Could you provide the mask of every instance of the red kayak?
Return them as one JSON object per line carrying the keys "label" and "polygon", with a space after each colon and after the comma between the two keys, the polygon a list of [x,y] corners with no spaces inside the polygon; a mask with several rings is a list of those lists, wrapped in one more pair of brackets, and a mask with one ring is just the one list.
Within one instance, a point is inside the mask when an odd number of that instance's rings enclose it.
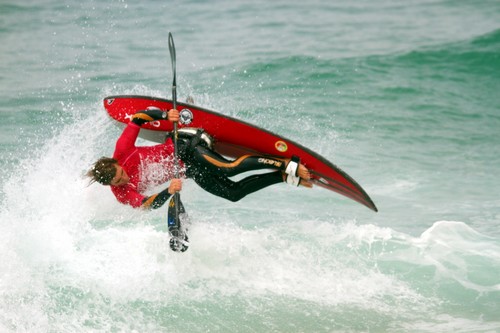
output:
{"label": "red kayak", "polygon": [[[189,104],[177,102],[177,108],[180,112],[181,119],[177,128],[202,128],[215,139],[215,150],[222,155],[234,158],[247,154],[269,155],[286,158],[290,158],[294,155],[299,156],[302,163],[310,170],[313,184],[338,193],[358,202],[377,212],[375,204],[359,184],[342,170],[318,154],[299,144],[276,134],[243,121],[203,108]],[[155,108],[167,111],[173,108],[172,100],[143,96],[123,95],[121,96],[109,96],[104,99],[104,107],[112,118],[122,123],[128,123],[135,112]],[[155,121],[143,125],[139,136],[150,141],[161,142],[165,140],[165,132],[173,131],[173,124],[168,121]]]}

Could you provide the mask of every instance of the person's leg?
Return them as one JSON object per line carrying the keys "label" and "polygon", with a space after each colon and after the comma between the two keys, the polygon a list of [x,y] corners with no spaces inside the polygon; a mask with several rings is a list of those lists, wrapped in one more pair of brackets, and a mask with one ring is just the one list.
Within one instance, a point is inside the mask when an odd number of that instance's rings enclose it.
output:
{"label": "person's leg", "polygon": [[192,155],[194,162],[204,167],[211,172],[228,177],[234,176],[244,172],[266,169],[271,169],[284,171],[286,166],[285,161],[277,158],[260,156],[245,155],[233,161],[228,160],[217,153],[203,146],[196,146]]}
{"label": "person's leg", "polygon": [[250,194],[272,185],[283,182],[283,176],[281,171],[277,171],[268,173],[252,175],[236,182],[224,176],[215,175],[209,172],[204,172],[199,170],[193,174],[194,181],[202,188],[208,192],[231,201],[235,202]]}
{"label": "person's leg", "polygon": [[[231,201],[237,201],[249,194],[278,183],[284,182],[286,178],[285,170],[286,170],[287,161],[281,159],[262,156],[257,156],[245,155],[233,161],[231,161],[204,146],[198,145],[192,148],[180,150],[181,157],[186,166],[186,176],[194,179],[197,184],[208,192]],[[228,178],[244,172],[262,170],[265,169],[273,169],[278,170],[270,173],[252,175],[236,182]],[[307,180],[309,177],[309,173],[307,169],[301,165],[306,172]],[[303,184],[307,186],[309,184],[306,180]]]}

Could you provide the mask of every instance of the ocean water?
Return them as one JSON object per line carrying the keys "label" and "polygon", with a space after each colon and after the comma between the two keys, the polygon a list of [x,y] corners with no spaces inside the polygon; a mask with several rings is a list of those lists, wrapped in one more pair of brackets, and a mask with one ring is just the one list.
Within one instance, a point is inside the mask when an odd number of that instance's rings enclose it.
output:
{"label": "ocean water", "polygon": [[[2,332],[500,332],[500,2],[495,0],[355,1],[127,1],[0,1],[0,9],[0,327]],[[108,188],[89,184],[83,175],[97,157],[111,154],[119,131],[105,113],[101,99],[112,94],[134,94],[170,97],[171,72],[168,49],[168,31],[173,33],[177,49],[178,98],[194,97],[196,104],[263,126],[315,150],[347,172],[362,185],[380,209],[377,214],[348,199],[326,191],[274,186],[234,204],[207,194],[188,179],[181,196],[191,218],[189,251],[179,255],[169,249],[165,210],[142,212],[117,204]]]}

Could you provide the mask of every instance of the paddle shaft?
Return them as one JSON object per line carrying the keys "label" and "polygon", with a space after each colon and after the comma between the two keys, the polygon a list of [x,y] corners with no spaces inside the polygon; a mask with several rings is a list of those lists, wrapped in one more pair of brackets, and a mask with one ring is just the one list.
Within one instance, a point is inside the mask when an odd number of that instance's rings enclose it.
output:
{"label": "paddle shaft", "polygon": [[[176,56],[175,45],[173,39],[172,33],[169,33],[169,48],[171,59],[172,68],[173,76],[172,91],[172,95],[173,109],[177,109],[177,104],[176,81]],[[177,179],[179,171],[178,158],[178,149],[177,145],[178,133],[177,122],[174,122],[174,134],[173,138],[174,148],[175,163],[176,161],[175,176]]]}
{"label": "paddle shaft", "polygon": [[[176,78],[176,57],[175,46],[172,35],[173,34],[169,33],[169,42],[168,40],[172,67],[173,76],[172,89],[172,95],[173,109],[177,108]],[[174,148],[175,170],[175,178],[179,178],[179,173],[178,148],[178,143],[177,145],[178,137],[178,126],[177,122],[174,122],[174,131],[173,140]],[[175,219],[177,227],[181,226],[180,225],[179,216],[179,208],[180,196],[179,192],[174,193],[175,215]]]}

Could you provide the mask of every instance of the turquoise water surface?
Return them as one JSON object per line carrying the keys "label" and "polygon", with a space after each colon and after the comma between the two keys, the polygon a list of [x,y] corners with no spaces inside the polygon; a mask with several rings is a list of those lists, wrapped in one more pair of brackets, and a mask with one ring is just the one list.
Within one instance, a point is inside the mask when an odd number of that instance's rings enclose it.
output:
{"label": "turquoise water surface", "polygon": [[[22,1],[3,0],[0,5],[0,167],[0,332],[500,332],[500,1],[318,1],[153,1],[141,3],[128,1]],[[142,212],[118,204],[107,187],[89,185],[83,174],[98,157],[111,154],[120,131],[104,111],[101,100],[108,95],[135,94],[170,98],[171,71],[168,48],[168,31],[174,34],[177,51],[177,90],[180,101],[192,95],[198,105],[259,125],[309,147],[340,167],[360,183],[379,208],[378,214],[355,202],[322,189],[307,190],[278,184],[234,204],[206,193],[187,179],[181,196],[192,221],[189,251],[180,255],[169,250],[165,210]]]}

